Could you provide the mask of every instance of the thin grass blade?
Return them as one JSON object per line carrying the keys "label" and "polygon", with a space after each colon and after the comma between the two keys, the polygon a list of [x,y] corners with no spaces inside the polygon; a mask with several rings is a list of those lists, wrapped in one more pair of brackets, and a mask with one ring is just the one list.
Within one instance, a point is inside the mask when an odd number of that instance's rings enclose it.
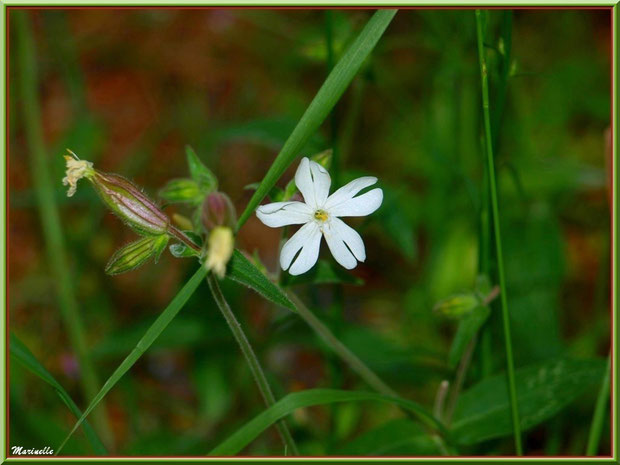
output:
{"label": "thin grass blade", "polygon": [[598,450],[601,436],[603,429],[603,424],[609,407],[610,378],[611,374],[611,354],[608,358],[605,371],[597,398],[594,412],[587,443],[586,452],[586,456],[595,456]]}
{"label": "thin grass blade", "polygon": [[190,279],[146,332],[129,355],[123,361],[105,383],[76,423],[71,431],[57,450],[55,456],[59,453],[72,435],[85,419],[112,388],[146,351],[156,339],[165,329],[183,307],[205,277],[207,272],[205,268],[201,266]]}
{"label": "thin grass blade", "polygon": [[333,69],[306,110],[258,187],[238,221],[237,230],[244,224],[288,167],[295,159],[307,141],[319,127],[342,95],[390,23],[398,10],[377,10],[358,36]]}
{"label": "thin grass blade", "polygon": [[[10,337],[9,348],[11,357],[35,375],[53,387],[56,392],[62,401],[77,418],[81,417],[82,413],[70,396],[62,386],[43,366],[26,346],[11,332]],[[89,423],[84,420],[83,427],[85,434],[93,449],[97,455],[107,455],[107,450]]]}

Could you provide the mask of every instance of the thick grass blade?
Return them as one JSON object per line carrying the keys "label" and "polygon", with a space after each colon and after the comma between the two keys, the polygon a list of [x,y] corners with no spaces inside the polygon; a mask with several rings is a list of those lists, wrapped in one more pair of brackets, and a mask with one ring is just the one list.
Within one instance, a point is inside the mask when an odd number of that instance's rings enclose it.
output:
{"label": "thick grass blade", "polygon": [[212,456],[223,456],[234,455],[238,453],[255,439],[270,426],[282,418],[300,408],[343,402],[375,401],[394,404],[412,413],[430,427],[439,431],[446,435],[447,433],[441,423],[421,406],[414,402],[400,398],[387,396],[381,394],[368,392],[325,389],[311,389],[287,395],[272,406],[247,423],[209,453]]}
{"label": "thick grass blade", "polygon": [[[81,417],[82,413],[65,389],[56,380],[43,366],[23,343],[11,332],[9,346],[10,354],[12,358],[41,379],[52,386],[62,401],[77,418]],[[83,426],[84,432],[94,451],[98,455],[107,455],[107,450],[89,423],[84,421]]]}
{"label": "thick grass blade", "polygon": [[[15,11],[14,16],[17,47],[17,73],[20,77],[17,81],[20,93],[23,122],[30,155],[30,169],[33,180],[46,249],[48,263],[58,297],[60,314],[71,344],[79,363],[81,375],[80,380],[82,391],[87,398],[94,396],[98,389],[99,383],[88,353],[85,333],[74,290],[74,282],[69,267],[59,212],[55,200],[54,190],[50,174],[50,170],[41,123],[41,117],[37,93],[38,86],[36,70],[36,53],[27,11]],[[113,439],[103,410],[95,413],[94,422],[107,443]]]}
{"label": "thick grass blade", "polygon": [[379,10],[373,15],[359,35],[343,55],[331,72],[308,107],[282,148],[240,217],[237,226],[237,231],[244,224],[288,167],[295,159],[304,145],[322,123],[346,89],[384,32],[398,10]]}
{"label": "thick grass blade", "polygon": [[201,266],[179,292],[161,314],[149,328],[144,335],[138,342],[136,346],[119,366],[105,383],[76,423],[71,431],[57,450],[55,456],[59,453],[72,435],[85,419],[112,388],[146,351],[156,339],[165,329],[183,307],[205,277],[207,272],[205,268]]}

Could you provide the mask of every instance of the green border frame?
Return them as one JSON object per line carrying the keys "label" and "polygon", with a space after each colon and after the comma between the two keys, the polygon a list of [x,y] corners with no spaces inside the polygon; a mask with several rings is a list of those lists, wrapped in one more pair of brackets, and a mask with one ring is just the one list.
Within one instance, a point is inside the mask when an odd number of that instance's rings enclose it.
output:
{"label": "green border frame", "polygon": [[174,457],[75,457],[31,457],[7,458],[6,432],[0,435],[0,463],[39,463],[43,462],[64,463],[111,462],[122,463],[175,462],[225,462],[241,463],[282,461],[300,463],[401,462],[432,463],[465,462],[473,463],[484,462],[575,463],[585,462],[618,463],[618,407],[617,400],[620,389],[617,382],[617,352],[618,329],[617,314],[618,304],[617,291],[619,282],[617,269],[618,253],[618,226],[617,213],[619,188],[618,183],[618,70],[618,27],[620,16],[618,1],[598,1],[592,2],[572,0],[565,1],[555,0],[540,1],[514,0],[503,3],[496,0],[480,0],[476,3],[441,0],[432,1],[390,0],[383,2],[375,0],[342,0],[334,2],[318,0],[300,0],[292,2],[272,0],[268,1],[236,0],[221,1],[185,0],[175,2],[168,0],[101,0],[97,2],[86,0],[67,0],[60,2],[53,0],[0,0],[0,22],[4,27],[1,32],[2,58],[0,65],[0,78],[4,107],[0,115],[2,142],[2,159],[0,174],[3,184],[0,194],[1,208],[6,227],[1,232],[0,258],[4,265],[0,276],[3,330],[0,334],[0,356],[2,360],[2,382],[0,387],[2,423],[8,431],[8,380],[7,376],[8,294],[7,282],[8,264],[7,234],[8,148],[8,88],[8,19],[7,8],[12,7],[149,7],[242,7],[337,7],[384,8],[392,6],[407,7],[474,7],[478,6],[502,8],[523,7],[581,7],[585,8],[602,7],[612,7],[612,60],[611,75],[612,99],[611,118],[612,140],[612,280],[611,312],[612,338],[611,344],[612,362],[611,416],[612,457],[455,457],[385,458],[289,457],[285,458],[265,457],[246,458]]}

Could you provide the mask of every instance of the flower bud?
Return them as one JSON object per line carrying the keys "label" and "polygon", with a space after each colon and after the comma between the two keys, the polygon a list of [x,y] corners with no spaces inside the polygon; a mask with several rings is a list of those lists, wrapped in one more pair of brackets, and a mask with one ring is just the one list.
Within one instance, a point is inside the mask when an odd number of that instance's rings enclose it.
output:
{"label": "flower bud", "polygon": [[333,149],[328,149],[311,156],[310,159],[314,161],[324,167],[324,168],[329,170],[331,166],[333,155]]}
{"label": "flower bud", "polygon": [[207,259],[205,263],[205,267],[210,270],[220,278],[224,278],[226,271],[226,266],[230,259],[234,250],[234,236],[231,228],[223,226],[217,226],[210,231],[208,239],[208,244]]}
{"label": "flower bud", "polygon": [[131,182],[120,175],[95,171],[95,175],[90,178],[98,194],[108,207],[137,232],[144,235],[159,235],[167,232],[170,221],[166,214],[136,186]]}
{"label": "flower bud", "polygon": [[72,196],[76,189],[78,179],[85,178],[92,182],[96,191],[107,206],[133,229],[140,234],[156,236],[169,232],[170,221],[166,214],[133,183],[119,175],[110,173],[105,173],[94,169],[92,163],[78,158],[74,153],[69,151],[73,157],[65,156],[67,166],[66,175],[62,184],[70,186],[67,196]]}
{"label": "flower bud", "polygon": [[459,318],[470,313],[481,305],[480,299],[478,297],[475,293],[464,293],[451,296],[439,302],[434,306],[433,311],[440,314],[448,317]]}
{"label": "flower bud", "polygon": [[236,212],[233,204],[228,196],[221,192],[213,192],[205,198],[202,207],[202,212],[201,216],[203,225],[206,231],[210,231],[219,226],[226,226],[230,228],[234,227],[236,220]]}

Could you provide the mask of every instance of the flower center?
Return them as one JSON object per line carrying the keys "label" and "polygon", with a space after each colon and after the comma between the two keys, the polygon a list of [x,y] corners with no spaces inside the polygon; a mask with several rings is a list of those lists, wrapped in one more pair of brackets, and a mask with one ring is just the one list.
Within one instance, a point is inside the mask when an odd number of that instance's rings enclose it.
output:
{"label": "flower center", "polygon": [[315,219],[321,222],[323,222],[327,221],[329,215],[328,214],[326,211],[320,209],[315,211],[314,216]]}

